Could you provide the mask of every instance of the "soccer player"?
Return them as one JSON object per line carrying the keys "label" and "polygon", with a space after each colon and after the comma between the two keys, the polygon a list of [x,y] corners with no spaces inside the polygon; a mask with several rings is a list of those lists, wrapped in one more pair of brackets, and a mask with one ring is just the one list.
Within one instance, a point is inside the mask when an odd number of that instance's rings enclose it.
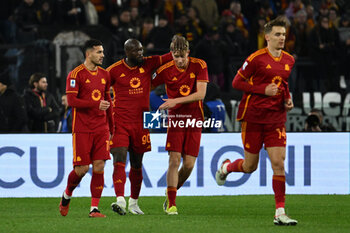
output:
{"label": "soccer player", "polygon": [[[190,122],[204,121],[203,110],[203,105],[202,101],[205,97],[208,78],[207,65],[203,60],[191,57],[189,57],[189,44],[184,37],[178,36],[174,36],[169,47],[174,60],[162,66],[157,71],[157,75],[151,85],[156,86],[165,83],[168,97],[159,109],[168,109],[168,127],[166,149],[169,154],[169,162],[167,174],[167,181],[166,200],[163,207],[165,212],[170,215],[178,214],[175,201],[176,199],[177,191],[184,183],[190,175],[199,152],[202,127],[195,124],[186,124]],[[182,165],[180,169],[179,168],[182,157]]]}
{"label": "soccer player", "polygon": [[67,186],[63,194],[59,207],[60,212],[62,216],[68,215],[69,205],[73,191],[80,182],[89,169],[89,165],[92,164],[92,176],[90,188],[91,192],[91,207],[89,217],[107,217],[98,211],[98,206],[104,185],[104,170],[105,160],[110,159],[109,150],[109,140],[113,134],[114,126],[114,120],[112,115],[111,100],[109,91],[110,87],[110,77],[108,72],[100,67],[104,57],[102,42],[93,39],[86,42],[83,49],[85,57],[85,61],[68,74],[66,86],[66,90],[68,103],[72,108],[73,120],[72,126],[73,146],[73,164],[74,168],[70,173],[68,177]]}
{"label": "soccer player", "polygon": [[296,225],[297,221],[288,217],[285,213],[285,176],[284,163],[286,151],[286,132],[285,128],[286,112],[293,108],[293,103],[289,92],[288,83],[288,78],[295,62],[293,57],[283,50],[286,36],[286,22],[281,16],[267,23],[264,27],[265,38],[267,42],[267,47],[259,50],[249,56],[245,61],[235,77],[232,84],[234,88],[245,92],[240,103],[236,120],[241,121],[242,134],[242,138],[244,149],[244,159],[238,159],[231,163],[227,158],[216,173],[216,182],[220,185],[224,184],[229,173],[236,172],[252,173],[256,170],[259,159],[259,152],[264,144],[269,156],[271,163],[273,172],[272,183],[275,199],[276,208],[274,220],[274,224],[279,225]]}
{"label": "soccer player", "polygon": [[124,195],[126,176],[125,168],[127,155],[128,150],[131,166],[129,176],[131,187],[131,194],[129,200],[128,209],[131,214],[144,214],[138,204],[138,199],[140,192],[143,178],[142,173],[142,161],[144,153],[150,151],[151,147],[149,130],[143,128],[143,111],[149,111],[149,103],[151,82],[154,71],[163,64],[171,60],[173,56],[169,53],[162,56],[158,56],[144,57],[142,44],[137,39],[129,39],[124,43],[125,58],[113,64],[107,69],[110,73],[112,85],[115,97],[113,102],[114,115],[116,123],[115,134],[111,143],[111,152],[113,156],[114,171],[113,172],[113,181],[117,201],[111,204],[112,210],[121,215],[126,215],[126,203]]}

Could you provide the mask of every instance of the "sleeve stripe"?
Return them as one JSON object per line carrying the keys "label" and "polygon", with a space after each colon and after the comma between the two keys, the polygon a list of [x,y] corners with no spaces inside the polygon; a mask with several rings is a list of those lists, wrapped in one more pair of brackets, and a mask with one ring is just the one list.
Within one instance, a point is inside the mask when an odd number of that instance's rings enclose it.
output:
{"label": "sleeve stripe", "polygon": [[194,58],[193,57],[191,58],[192,62],[197,63],[199,63],[201,65],[202,69],[206,68],[207,66],[205,62],[206,61],[200,60],[202,59]]}
{"label": "sleeve stripe", "polygon": [[71,78],[74,78],[75,79],[77,75],[80,71],[84,69],[84,67],[85,66],[81,65],[79,66],[73,70],[71,74]]}
{"label": "sleeve stripe", "polygon": [[248,80],[248,78],[246,78],[240,71],[236,72],[243,78],[246,80]]}
{"label": "sleeve stripe", "polygon": [[66,91],[66,93],[78,93],[78,91]]}
{"label": "sleeve stripe", "polygon": [[197,80],[197,82],[210,82],[207,80]]}

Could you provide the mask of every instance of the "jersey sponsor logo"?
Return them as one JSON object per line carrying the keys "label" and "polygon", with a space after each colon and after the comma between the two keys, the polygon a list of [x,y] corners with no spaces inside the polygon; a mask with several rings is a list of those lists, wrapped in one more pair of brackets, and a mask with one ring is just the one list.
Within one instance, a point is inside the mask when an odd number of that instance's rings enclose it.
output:
{"label": "jersey sponsor logo", "polygon": [[125,74],[123,73],[119,76],[121,77],[125,77]]}
{"label": "jersey sponsor logo", "polygon": [[92,82],[88,79],[84,82],[86,83],[90,83]]}
{"label": "jersey sponsor logo", "polygon": [[139,68],[139,72],[142,73],[144,73],[145,72],[143,68],[141,68],[143,67]]}
{"label": "jersey sponsor logo", "polygon": [[285,70],[288,71],[290,70],[290,68],[288,64],[285,64]]}
{"label": "jersey sponsor logo", "polygon": [[179,90],[180,94],[184,96],[188,96],[190,93],[190,87],[186,85],[182,85]]}
{"label": "jersey sponsor logo", "polygon": [[271,67],[269,63],[266,67],[266,69],[271,69]]}
{"label": "jersey sponsor logo", "polygon": [[245,69],[248,64],[247,61],[245,61],[242,67],[242,70],[246,70]]}
{"label": "jersey sponsor logo", "polygon": [[103,78],[102,77],[101,82],[102,84],[106,84],[106,80]]}
{"label": "jersey sponsor logo", "polygon": [[95,89],[94,91],[93,89],[91,96],[94,101],[99,101],[100,100],[102,95],[101,94],[100,90]]}
{"label": "jersey sponsor logo", "polygon": [[75,88],[76,84],[76,80],[75,79],[71,79],[70,82],[70,87]]}
{"label": "jersey sponsor logo", "polygon": [[193,73],[194,72],[190,73],[190,78],[195,78],[197,76]]}
{"label": "jersey sponsor logo", "polygon": [[139,78],[135,77],[131,79],[130,82],[130,86],[133,88],[138,88],[141,84],[141,82]]}
{"label": "jersey sponsor logo", "polygon": [[173,81],[177,81],[177,78],[175,77],[171,80]]}

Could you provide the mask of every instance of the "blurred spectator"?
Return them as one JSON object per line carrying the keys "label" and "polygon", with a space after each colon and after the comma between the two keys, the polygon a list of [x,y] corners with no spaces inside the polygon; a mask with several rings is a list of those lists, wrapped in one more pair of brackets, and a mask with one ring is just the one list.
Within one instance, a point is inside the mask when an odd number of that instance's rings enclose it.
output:
{"label": "blurred spectator", "polygon": [[336,69],[335,65],[337,65],[339,61],[339,34],[336,28],[329,28],[329,21],[328,17],[324,16],[320,16],[319,23],[314,27],[310,33],[308,40],[309,41],[310,55],[316,64],[316,68],[315,70],[313,79],[314,83],[313,87],[318,91],[324,92],[331,91],[337,91],[339,87],[338,88],[339,81],[336,75]]}
{"label": "blurred spectator", "polygon": [[42,1],[40,5],[40,8],[37,13],[38,18],[40,25],[52,25],[54,22],[54,14],[50,1],[45,0],[47,1]]}
{"label": "blurred spectator", "polygon": [[173,38],[174,33],[173,29],[169,26],[167,19],[163,14],[159,18],[159,23],[157,27],[154,27],[150,33],[149,38],[149,43],[147,46],[148,49],[155,49],[153,48],[164,50],[168,50],[171,42],[172,36]]}
{"label": "blurred spectator", "polygon": [[307,19],[307,23],[311,29],[312,28],[314,27],[316,23],[314,11],[314,7],[310,4],[306,6]]}
{"label": "blurred spectator", "polygon": [[60,116],[61,117],[58,129],[58,132],[62,132],[64,133],[68,132],[72,132],[72,110],[70,106],[68,106],[67,96],[64,93],[61,98],[62,110]]}
{"label": "blurred spectator", "polygon": [[125,10],[122,10],[119,16],[119,25],[117,29],[117,35],[121,43],[120,46],[122,48],[124,44],[125,41],[130,38],[136,38],[137,35],[136,34],[131,24],[131,20],[130,11],[127,9],[123,9]]}
{"label": "blurred spectator", "polygon": [[341,49],[341,53],[340,72],[340,86],[343,88],[347,88],[348,93],[350,90],[350,38],[350,18],[349,16],[345,14],[342,18],[340,22],[339,29],[338,27],[340,41]]}
{"label": "blurred spectator", "polygon": [[339,27],[340,17],[338,16],[338,12],[336,8],[335,7],[331,7],[330,9],[329,7],[329,15],[330,27],[334,27],[337,28]]}
{"label": "blurred spectator", "polygon": [[34,0],[23,0],[23,1],[20,5],[15,11],[15,21],[17,25],[18,29],[18,38],[19,38],[21,42],[30,42],[34,40],[35,40],[36,32],[38,31],[38,27],[39,21],[37,15],[37,11],[38,9],[36,4]]}
{"label": "blurred spectator", "polygon": [[224,25],[223,26],[223,30],[221,38],[226,43],[227,47],[227,52],[229,56],[230,57],[234,57],[243,56],[245,53],[247,44],[245,39],[242,33],[242,31],[237,28],[235,22],[231,22]]}
{"label": "blurred spectator", "polygon": [[90,0],[80,0],[84,7],[85,14],[86,20],[86,24],[89,25],[97,25],[98,23],[98,15],[94,5],[92,4]]}
{"label": "blurred spectator", "polygon": [[286,51],[291,54],[294,53],[296,39],[295,30],[293,26],[292,25],[288,18],[286,21],[287,22],[286,27],[285,48],[285,52]]}
{"label": "blurred spectator", "polygon": [[51,94],[47,92],[48,83],[45,75],[41,73],[35,73],[30,77],[29,84],[29,88],[25,90],[24,96],[25,104],[29,120],[28,125],[30,132],[40,133],[53,132],[57,131],[60,110],[58,105],[54,98]]}
{"label": "blurred spectator", "polygon": [[140,33],[139,40],[142,44],[147,45],[150,41],[150,34],[152,30],[154,27],[154,23],[152,18],[147,18],[143,20],[141,31]]}
{"label": "blurred spectator", "polygon": [[245,17],[241,11],[241,6],[240,2],[236,1],[233,1],[230,5],[230,9],[235,19],[236,25],[242,32],[244,37],[247,38],[249,37],[249,33],[248,32],[249,28],[249,24],[248,21]]}
{"label": "blurred spectator", "polygon": [[293,55],[299,57],[306,57],[308,54],[308,46],[307,42],[308,36],[312,28],[307,22],[307,15],[306,11],[303,9],[301,10],[300,10],[296,13],[294,18],[293,25],[295,32],[296,37],[294,53]]}
{"label": "blurred spectator", "polygon": [[200,20],[198,16],[199,14],[197,9],[193,7],[189,7],[187,11],[187,15],[190,25],[191,23],[196,30],[199,37],[202,37],[206,32],[206,28],[205,23],[201,20]]}
{"label": "blurred spectator", "polygon": [[16,24],[15,24],[13,15],[16,8],[21,0],[3,0],[1,5],[0,12],[0,43],[14,43],[16,39]]}
{"label": "blurred spectator", "polygon": [[174,25],[176,19],[180,17],[180,15],[185,14],[184,7],[181,0],[164,0],[164,1],[161,7],[159,7],[163,10],[161,12],[165,14],[168,19],[168,21],[170,25]]}
{"label": "blurred spectator", "polygon": [[63,20],[64,24],[74,26],[85,25],[86,23],[86,15],[85,8],[83,4],[80,0],[64,0],[62,8],[63,8]]}
{"label": "blurred spectator", "polygon": [[253,21],[252,29],[250,35],[250,40],[249,42],[250,44],[248,53],[252,51],[258,50],[263,48],[266,47],[264,31],[264,26],[267,22],[265,17],[261,16],[260,15],[254,23]]}
{"label": "blurred spectator", "polygon": [[332,125],[323,123],[323,114],[321,110],[319,109],[314,108],[309,112],[308,116],[305,121],[304,131],[315,132],[335,132],[336,130]]}
{"label": "blurred spectator", "polygon": [[224,74],[227,62],[227,48],[226,43],[220,40],[220,36],[218,31],[216,27],[212,27],[208,32],[205,37],[201,40],[199,42],[195,48],[195,52],[194,57],[202,59],[207,63],[208,69],[209,80],[214,83],[218,85],[222,90],[226,89],[227,85],[225,86],[226,81],[225,80],[225,76]]}
{"label": "blurred spectator", "polygon": [[109,16],[114,13],[117,13],[115,12],[109,11],[108,8],[110,8],[108,2],[110,1],[108,0],[90,0],[90,1],[94,6],[98,15],[98,19],[100,24],[107,25],[108,25]]}
{"label": "blurred spectator", "polygon": [[26,127],[27,117],[25,109],[23,100],[16,92],[14,88],[11,84],[9,76],[9,70],[7,69],[0,74],[0,123],[1,121],[0,128],[0,133],[13,133],[26,132]]}
{"label": "blurred spectator", "polygon": [[130,21],[136,35],[140,35],[141,26],[142,20],[139,15],[139,11],[137,7],[133,7],[130,9],[130,13],[131,21]]}
{"label": "blurred spectator", "polygon": [[290,19],[288,20],[293,20],[294,17],[296,13],[300,10],[305,8],[304,4],[303,4],[302,0],[292,0],[289,4],[288,8],[285,11],[286,16]]}
{"label": "blurred spectator", "polygon": [[191,24],[189,24],[189,20],[186,14],[182,14],[176,21],[175,32],[177,35],[185,37],[187,41],[188,41],[190,46],[190,50],[193,50],[199,39],[196,28]]}
{"label": "blurred spectator", "polygon": [[328,8],[326,3],[322,3],[319,10],[318,20],[320,20],[321,17],[328,17],[329,13],[329,8]]}
{"label": "blurred spectator", "polygon": [[217,5],[215,1],[216,0],[192,0],[192,7],[196,8],[197,9],[199,13],[198,17],[204,22],[207,28],[215,27],[219,20],[219,14]]}

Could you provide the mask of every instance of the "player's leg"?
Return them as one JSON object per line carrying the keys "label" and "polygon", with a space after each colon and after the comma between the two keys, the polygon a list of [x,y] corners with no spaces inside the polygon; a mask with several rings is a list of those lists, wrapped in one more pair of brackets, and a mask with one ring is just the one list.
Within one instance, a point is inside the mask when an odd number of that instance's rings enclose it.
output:
{"label": "player's leg", "polygon": [[126,203],[124,195],[125,190],[126,176],[125,168],[127,155],[127,147],[114,147],[116,148],[111,148],[111,153],[113,157],[113,167],[114,167],[112,176],[115,194],[116,196],[116,202],[113,202],[111,205],[112,210],[116,212],[121,215],[125,215],[126,213]]}
{"label": "player's leg", "polygon": [[69,209],[69,205],[74,189],[78,186],[82,179],[88,171],[89,169],[89,165],[85,165],[83,166],[75,166],[73,170],[70,173],[68,177],[67,184],[65,191],[63,193],[59,207],[60,212],[62,216],[66,216],[68,213]]}
{"label": "player's leg", "polygon": [[242,140],[244,148],[244,159],[237,159],[231,163],[229,159],[225,159],[216,173],[216,181],[218,185],[224,185],[228,174],[232,172],[237,172],[250,173],[254,172],[257,168],[259,160],[259,154],[261,147],[262,149],[263,141],[262,133],[263,127],[259,124],[244,122],[242,122],[241,127],[242,127],[241,132]]}
{"label": "player's leg", "polygon": [[181,152],[169,151],[169,159],[167,175],[167,188],[166,195],[167,193],[166,207],[165,212],[168,214],[172,215],[177,214],[176,201],[178,178],[179,176],[178,171],[181,161]]}
{"label": "player's leg", "polygon": [[59,206],[59,210],[62,216],[67,216],[69,209],[69,205],[74,189],[78,186],[82,179],[88,171],[90,162],[91,163],[89,154],[91,149],[92,143],[92,139],[90,134],[86,133],[73,133],[72,137],[73,157],[73,165],[74,169],[70,173],[67,180],[67,185],[65,190],[63,193]]}
{"label": "player's leg", "polygon": [[90,185],[91,197],[91,208],[90,212],[89,217],[106,217],[105,215],[101,214],[98,208],[99,203],[102,193],[104,186],[104,171],[105,161],[110,159],[110,145],[109,136],[110,136],[108,131],[101,132],[95,133],[92,134],[94,138],[93,143],[94,146],[91,152],[91,158],[93,167],[92,172],[92,177]]}
{"label": "player's leg", "polygon": [[196,157],[189,155],[184,155],[183,158],[182,165],[178,173],[178,180],[177,189],[179,189],[183,185],[190,175],[192,171],[197,158],[198,157]]}
{"label": "player's leg", "polygon": [[284,164],[286,152],[285,146],[286,144],[286,137],[285,128],[284,124],[277,125],[273,124],[274,125],[266,125],[264,130],[265,138],[265,146],[269,156],[273,172],[272,185],[275,196],[275,200],[276,208],[274,222],[277,225],[296,225],[297,221],[289,218],[285,213],[285,171]]}
{"label": "player's leg", "polygon": [[99,203],[102,193],[104,185],[104,171],[105,161],[103,160],[94,160],[93,163],[92,176],[90,185],[91,197],[91,205],[89,217],[106,217],[105,215],[101,214],[98,208]]}
{"label": "player's leg", "polygon": [[142,173],[142,165],[143,153],[137,153],[132,150],[130,152],[130,161],[131,169],[130,167],[129,177],[131,189],[131,196],[130,194],[128,209],[130,213],[135,214],[144,214],[144,213],[140,208],[138,204],[138,200],[141,188],[143,178]]}

